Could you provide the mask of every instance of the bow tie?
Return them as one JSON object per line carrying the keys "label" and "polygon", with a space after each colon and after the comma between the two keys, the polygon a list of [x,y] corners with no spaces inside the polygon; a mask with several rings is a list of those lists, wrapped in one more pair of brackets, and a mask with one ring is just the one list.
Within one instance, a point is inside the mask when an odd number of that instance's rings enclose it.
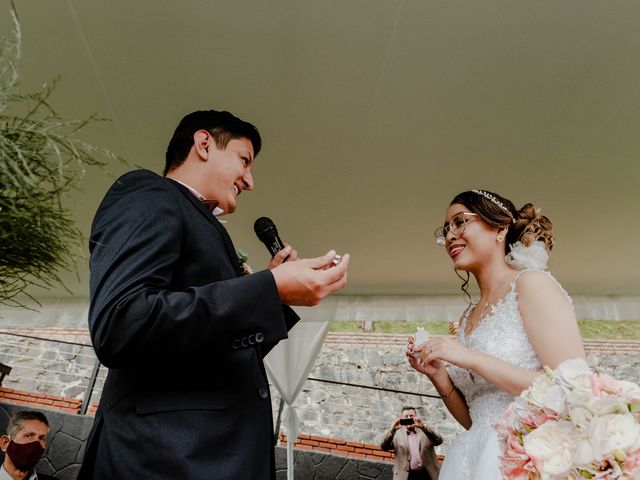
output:
{"label": "bow tie", "polygon": [[[224,213],[224,211],[218,207],[219,202],[216,200],[200,200],[203,205],[211,212],[211,214],[217,218],[220,215]],[[227,223],[225,222],[227,221],[218,219],[219,223]]]}
{"label": "bow tie", "polygon": [[211,212],[213,213],[216,207],[219,205],[219,201],[215,200],[200,200],[203,205]]}

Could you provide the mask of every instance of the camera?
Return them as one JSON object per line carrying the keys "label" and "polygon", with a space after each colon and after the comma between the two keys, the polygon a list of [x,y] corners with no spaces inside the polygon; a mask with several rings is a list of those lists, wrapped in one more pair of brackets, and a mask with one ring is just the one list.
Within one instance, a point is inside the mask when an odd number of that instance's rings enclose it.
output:
{"label": "camera", "polygon": [[403,418],[401,419],[400,420],[400,425],[404,425],[406,426],[411,425],[414,423],[414,419],[412,418]]}

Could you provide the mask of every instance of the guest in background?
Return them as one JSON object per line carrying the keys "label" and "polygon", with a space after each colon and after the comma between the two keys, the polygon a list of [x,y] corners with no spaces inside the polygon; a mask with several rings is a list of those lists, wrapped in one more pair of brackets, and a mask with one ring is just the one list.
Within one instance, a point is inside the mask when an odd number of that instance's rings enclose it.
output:
{"label": "guest in background", "polygon": [[427,426],[417,417],[415,407],[407,406],[402,409],[400,418],[394,422],[391,428],[385,435],[381,443],[381,448],[386,451],[395,451],[394,480],[434,480],[438,478],[440,467],[434,447],[442,443],[442,438]]}
{"label": "guest in background", "polygon": [[35,469],[45,450],[49,426],[46,416],[42,412],[25,410],[15,413],[9,421],[6,433],[0,437],[0,449],[4,454],[4,460],[0,469],[0,480],[55,480],[54,477],[37,473]]}

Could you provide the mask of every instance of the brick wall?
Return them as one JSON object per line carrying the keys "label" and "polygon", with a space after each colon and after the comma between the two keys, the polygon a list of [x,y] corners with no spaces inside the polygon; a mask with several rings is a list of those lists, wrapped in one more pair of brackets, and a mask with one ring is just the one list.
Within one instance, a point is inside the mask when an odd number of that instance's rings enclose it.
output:
{"label": "brick wall", "polygon": [[41,394],[2,387],[0,387],[0,402],[4,402],[12,404],[22,405],[26,405],[65,412],[79,414],[81,407],[81,401],[70,397],[59,397],[51,395]]}
{"label": "brick wall", "polygon": [[[82,402],[81,400],[69,397],[63,397],[13,389],[4,387],[0,387],[0,402],[18,405],[25,405],[38,408],[44,408],[50,410],[55,410],[68,413],[79,414],[81,410]],[[89,405],[87,414],[93,416],[97,408],[97,403]]]}
{"label": "brick wall", "polygon": [[[339,455],[378,461],[393,462],[395,458],[393,453],[382,450],[379,445],[369,444],[322,437],[314,435],[299,434],[294,445],[295,449],[320,451]],[[281,433],[279,439],[281,445],[286,446],[288,442],[286,435]],[[442,462],[444,458],[443,454],[438,456],[439,461]]]}

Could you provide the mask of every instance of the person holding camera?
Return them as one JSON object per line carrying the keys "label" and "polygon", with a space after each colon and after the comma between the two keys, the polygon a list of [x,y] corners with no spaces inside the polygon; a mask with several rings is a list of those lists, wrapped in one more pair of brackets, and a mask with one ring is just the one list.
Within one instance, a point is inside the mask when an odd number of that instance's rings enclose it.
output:
{"label": "person holding camera", "polygon": [[389,431],[387,431],[381,443],[381,448],[386,451],[395,451],[394,480],[434,480],[438,479],[440,467],[434,447],[442,443],[442,437],[428,427],[417,417],[415,407],[405,406],[402,410],[400,419],[396,420]]}

